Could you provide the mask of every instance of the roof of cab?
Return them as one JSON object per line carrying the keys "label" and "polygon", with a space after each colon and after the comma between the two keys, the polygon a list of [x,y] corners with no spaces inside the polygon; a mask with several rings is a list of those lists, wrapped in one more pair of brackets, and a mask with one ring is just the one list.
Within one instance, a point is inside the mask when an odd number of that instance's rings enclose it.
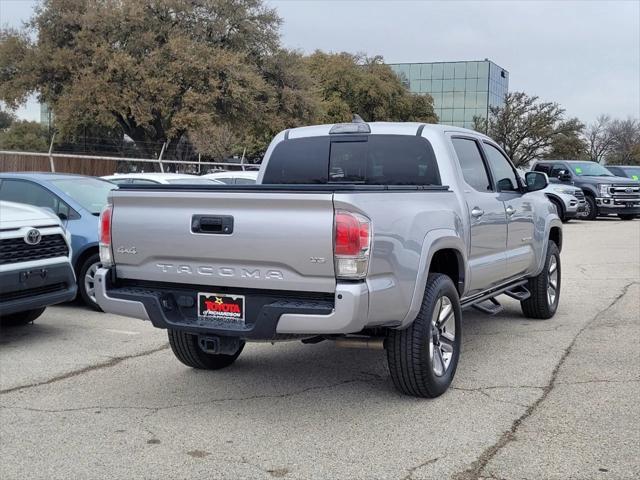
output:
{"label": "roof of cab", "polygon": [[[488,138],[482,133],[472,130],[453,126],[438,124],[432,124],[417,122],[365,122],[370,128],[372,135],[379,134],[412,135],[416,135],[420,126],[424,130],[440,132],[454,132],[468,134]],[[294,128],[285,131],[284,134],[288,139],[328,135],[332,127],[339,124],[324,124]],[[337,135],[350,135],[348,134],[334,134]],[[353,134],[358,135],[358,133]]]}

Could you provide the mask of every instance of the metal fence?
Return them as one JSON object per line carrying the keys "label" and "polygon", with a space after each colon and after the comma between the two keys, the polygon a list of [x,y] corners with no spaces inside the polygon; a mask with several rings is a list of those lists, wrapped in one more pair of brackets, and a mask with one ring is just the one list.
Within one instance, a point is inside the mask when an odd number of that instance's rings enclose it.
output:
{"label": "metal fence", "polygon": [[8,151],[0,151],[0,172],[35,171],[44,171],[81,174],[96,176],[109,175],[115,173],[138,172],[142,171],[165,172],[177,171],[196,174],[206,173],[210,170],[244,170],[258,167],[258,165],[242,162],[222,162],[171,160],[162,158],[162,151],[158,159],[140,158],[130,158],[62,153],[43,153]]}

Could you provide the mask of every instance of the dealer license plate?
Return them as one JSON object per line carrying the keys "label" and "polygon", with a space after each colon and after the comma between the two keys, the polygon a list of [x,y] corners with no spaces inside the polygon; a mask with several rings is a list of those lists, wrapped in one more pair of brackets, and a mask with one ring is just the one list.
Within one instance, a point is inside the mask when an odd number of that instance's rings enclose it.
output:
{"label": "dealer license plate", "polygon": [[200,292],[198,294],[198,315],[200,319],[207,320],[220,320],[232,323],[236,323],[245,324],[245,297],[242,295],[235,295]]}

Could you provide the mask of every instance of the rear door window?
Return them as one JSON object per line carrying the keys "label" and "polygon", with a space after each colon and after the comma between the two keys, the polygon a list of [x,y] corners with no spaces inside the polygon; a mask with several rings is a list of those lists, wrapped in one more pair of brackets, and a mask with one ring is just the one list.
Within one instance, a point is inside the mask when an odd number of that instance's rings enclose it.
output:
{"label": "rear door window", "polygon": [[479,192],[491,192],[492,188],[487,169],[481,155],[477,142],[471,139],[465,138],[453,138],[452,141],[463,175],[465,182],[475,190]]}

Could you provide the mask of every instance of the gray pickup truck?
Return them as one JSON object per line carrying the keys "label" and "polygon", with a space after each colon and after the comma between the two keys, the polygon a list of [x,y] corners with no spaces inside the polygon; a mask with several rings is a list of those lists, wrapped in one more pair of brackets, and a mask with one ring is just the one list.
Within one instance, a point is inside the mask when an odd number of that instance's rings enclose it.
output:
{"label": "gray pickup truck", "polygon": [[576,186],[582,190],[586,201],[584,219],[593,220],[598,216],[614,214],[623,220],[631,220],[640,215],[640,182],[623,176],[616,176],[603,166],[595,162],[571,160],[542,160],[534,163],[532,170],[546,173],[553,183]]}
{"label": "gray pickup truck", "polygon": [[300,339],[307,344],[329,339],[342,346],[385,348],[392,380],[400,391],[414,396],[435,397],[447,390],[455,374],[461,347],[461,308],[472,307],[493,314],[502,308],[495,297],[504,293],[520,301],[526,317],[545,319],[553,316],[559,304],[562,224],[542,190],[549,184],[545,173],[528,172],[523,183],[503,151],[489,137],[460,128],[412,123],[351,123],[290,129],[277,135],[266,152],[256,185],[126,185],[111,192],[109,203],[101,215],[101,268],[97,274],[96,300],[105,311],[151,321],[155,327],[167,329],[171,347],[180,361],[194,368],[217,369],[233,364],[247,341]]}

